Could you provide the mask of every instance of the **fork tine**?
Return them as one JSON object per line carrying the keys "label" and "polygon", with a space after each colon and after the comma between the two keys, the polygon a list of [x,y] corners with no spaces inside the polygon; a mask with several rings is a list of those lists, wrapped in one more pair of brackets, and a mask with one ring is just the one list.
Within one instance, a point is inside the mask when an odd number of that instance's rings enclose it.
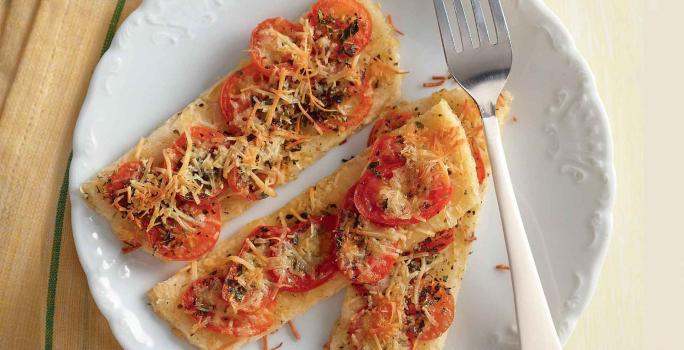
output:
{"label": "fork tine", "polygon": [[452,26],[448,17],[447,13],[447,9],[444,0],[433,0],[434,5],[436,13],[441,37],[446,60],[449,65],[449,57],[452,57],[458,53],[457,50],[456,41],[454,37],[453,32],[451,29]]}
{"label": "fork tine", "polygon": [[500,0],[489,0],[490,6],[492,13],[494,21],[496,32],[496,44],[503,43],[510,43],[510,39],[508,30],[503,10],[501,5]]}
{"label": "fork tine", "polygon": [[487,27],[480,0],[471,0],[471,3],[475,17],[476,27],[478,34],[480,46],[483,46],[490,43],[489,38]]}
{"label": "fork tine", "polygon": [[469,49],[474,47],[473,40],[469,26],[466,19],[465,12],[463,5],[462,0],[453,0],[455,10],[457,19],[458,26],[460,31],[461,43],[462,41],[463,50]]}

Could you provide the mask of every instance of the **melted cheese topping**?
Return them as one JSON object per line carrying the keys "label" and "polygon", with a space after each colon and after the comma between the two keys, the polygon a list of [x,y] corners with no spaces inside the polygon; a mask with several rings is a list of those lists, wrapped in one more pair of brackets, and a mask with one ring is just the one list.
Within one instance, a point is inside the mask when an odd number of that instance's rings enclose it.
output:
{"label": "melted cheese topping", "polygon": [[352,271],[357,269],[364,270],[369,270],[371,269],[368,263],[368,257],[373,256],[380,257],[388,255],[393,256],[398,256],[401,251],[397,247],[398,243],[406,240],[406,232],[400,228],[388,228],[378,226],[367,220],[357,213],[347,212],[346,217],[339,228],[344,232],[339,255],[341,268]]}
{"label": "melted cheese topping", "polygon": [[[186,213],[179,208],[180,204],[176,198],[177,189],[186,183],[184,178],[185,172],[174,173],[169,177],[165,169],[151,167],[152,159],[143,160],[144,167],[141,176],[132,179],[126,183],[124,187],[113,193],[112,206],[120,212],[122,216],[136,224],[143,229],[148,230],[155,226],[172,221],[178,223],[179,227],[190,232],[194,232],[200,223],[198,219]],[[147,225],[143,227],[144,221],[148,221]]]}
{"label": "melted cheese topping", "polygon": [[314,223],[310,225],[302,231],[289,233],[286,238],[279,247],[280,249],[275,258],[275,263],[270,265],[284,280],[279,282],[284,286],[288,286],[292,281],[285,279],[290,274],[302,277],[306,275],[314,276],[316,272],[316,266],[321,262],[324,257],[323,244],[319,225]]}
{"label": "melted cheese topping", "polygon": [[[366,320],[376,314],[378,309],[386,308],[389,303],[392,311],[390,315],[383,315],[382,322],[382,333],[373,327],[373,332],[367,332],[350,329],[350,341],[356,349],[379,349],[384,350],[397,349],[407,349],[410,343],[405,327],[409,321],[406,312],[408,300],[419,306],[420,290],[425,278],[434,278],[430,274],[434,267],[443,263],[443,257],[432,255],[428,253],[417,253],[401,256],[397,262],[392,272],[388,277],[374,285],[366,285],[368,293],[362,297],[365,301],[362,307],[353,317],[349,324],[355,327],[360,324],[364,327],[372,327],[372,321]],[[421,310],[429,322],[436,323],[426,306],[422,306]]]}
{"label": "melted cheese topping", "polygon": [[[183,170],[177,173],[181,177],[177,193],[184,197],[190,198],[199,204],[201,198],[207,197],[211,196],[214,192],[222,190],[224,186],[223,167],[227,160],[229,153],[227,146],[223,144],[211,149],[207,149],[202,147],[193,147],[188,160],[187,164]],[[169,149],[164,151],[166,159],[168,157]]]}

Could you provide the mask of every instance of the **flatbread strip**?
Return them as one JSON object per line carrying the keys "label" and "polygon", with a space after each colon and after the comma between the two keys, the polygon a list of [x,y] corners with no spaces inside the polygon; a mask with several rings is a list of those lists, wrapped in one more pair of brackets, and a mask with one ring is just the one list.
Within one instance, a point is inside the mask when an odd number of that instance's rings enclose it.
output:
{"label": "flatbread strip", "polygon": [[[455,305],[463,276],[465,272],[466,265],[479,214],[480,205],[478,205],[463,216],[455,230],[454,242],[445,249],[437,254],[438,263],[434,263],[431,270],[434,276],[446,277],[445,285],[450,291],[454,298]],[[348,331],[351,319],[358,311],[364,307],[363,299],[358,293],[357,289],[351,286],[346,289],[342,310],[328,340],[324,347],[325,350],[351,350],[352,347],[348,339]],[[417,340],[412,350],[442,350],[448,331],[437,338],[429,341]]]}
{"label": "flatbread strip", "polygon": [[[464,90],[458,88],[450,91],[442,89],[426,99],[414,102],[402,102],[392,109],[392,113],[410,112],[423,113],[435,101],[443,100],[447,101],[452,110],[457,113],[472,148],[477,147],[483,160],[487,176],[491,173],[489,159],[480,115],[473,100]],[[471,244],[475,237],[475,231],[480,213],[481,204],[484,199],[486,188],[486,181],[480,185],[479,190],[481,202],[467,212],[465,216],[459,220],[453,244],[439,254],[443,259],[441,264],[434,269],[441,271],[440,276],[447,276],[446,285],[456,301],[466,266]],[[349,321],[363,305],[356,288],[348,287],[345,296],[340,315],[325,346],[326,350],[341,350],[352,349],[348,336]],[[502,127],[509,115],[512,98],[508,92],[504,92],[501,96],[496,109],[496,116]],[[437,350],[442,349],[447,333],[446,332],[436,339],[428,341],[417,341],[413,350]]]}
{"label": "flatbread strip", "polygon": [[[121,164],[127,161],[146,158],[163,159],[162,150],[172,144],[189,127],[197,124],[211,127],[221,130],[225,129],[225,122],[221,113],[219,102],[221,87],[229,74],[168,120],[120,158],[103,169],[93,178],[81,186],[81,193],[86,202],[101,215],[110,220],[112,228],[122,242],[131,242],[136,240],[139,230],[133,223],[123,218],[104,196],[103,188],[105,183]],[[365,120],[357,126],[336,132],[328,132],[321,135],[313,136],[301,145],[302,149],[297,154],[296,163],[289,163],[284,170],[284,184],[296,178],[301,171],[318,159],[330,149],[336,146],[360,128],[373,120],[385,106],[394,104],[400,95],[401,75],[392,74],[379,82],[373,93],[373,104]],[[391,27],[377,5],[368,0],[356,0],[368,9],[373,25],[371,40],[359,57],[360,62],[380,61],[396,70],[399,61],[398,44]],[[221,220],[224,223],[234,218],[256,203],[236,196],[220,199],[222,211]],[[146,242],[142,242],[145,250],[152,252],[151,246]]]}
{"label": "flatbread strip", "polygon": [[[207,258],[195,262],[153,288],[148,294],[152,308],[173,327],[176,334],[187,339],[192,344],[203,349],[235,349],[246,343],[260,338],[262,335],[244,338],[238,338],[215,333],[202,329],[194,329],[194,321],[179,307],[180,297],[187,286],[196,278],[212,271],[223,262],[226,256],[237,253],[241,245],[255,227],[262,225],[278,225],[282,216],[292,212],[306,212],[312,215],[316,215],[333,204],[339,204],[348,189],[358,180],[368,161],[367,150],[345,164],[333,174],[323,179],[319,183],[290,202],[277,213],[252,222],[235,235],[219,243]],[[406,249],[436,232],[453,227],[464,214],[479,203],[478,186],[475,166],[465,134],[458,119],[453,113],[446,102],[442,101],[413,122],[392,133],[405,135],[415,131],[419,124],[422,129],[444,133],[450,137],[441,140],[451,140],[451,151],[444,160],[451,172],[452,198],[444,210],[426,222],[405,227],[408,234],[402,248]],[[282,292],[276,297],[275,317],[276,321],[266,334],[277,329],[289,320],[308,310],[320,301],[332,295],[349,284],[348,280],[338,272],[331,280],[311,291],[302,293],[292,293]],[[429,145],[433,147],[439,147],[445,145]]]}

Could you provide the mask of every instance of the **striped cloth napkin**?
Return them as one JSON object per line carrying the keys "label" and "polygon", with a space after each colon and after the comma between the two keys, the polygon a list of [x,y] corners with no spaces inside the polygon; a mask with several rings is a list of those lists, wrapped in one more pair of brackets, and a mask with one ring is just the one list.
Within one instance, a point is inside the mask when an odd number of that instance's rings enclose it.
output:
{"label": "striped cloth napkin", "polygon": [[0,162],[2,166],[0,176],[0,235],[3,239],[0,249],[0,277],[3,282],[0,294],[0,349],[75,349],[115,349],[120,348],[93,301],[75,251],[70,224],[70,208],[67,191],[72,133],[93,70],[102,54],[108,49],[119,23],[139,5],[142,0],[99,0],[95,1],[55,0],[47,1],[35,0],[7,1],[0,1]]}

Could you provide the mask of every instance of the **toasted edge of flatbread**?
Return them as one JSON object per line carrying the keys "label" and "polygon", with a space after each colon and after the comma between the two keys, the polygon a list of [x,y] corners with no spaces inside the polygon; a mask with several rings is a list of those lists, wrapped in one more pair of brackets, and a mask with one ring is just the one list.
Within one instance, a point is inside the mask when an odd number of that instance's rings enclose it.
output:
{"label": "toasted edge of flatbread", "polygon": [[[280,293],[276,299],[276,320],[269,330],[257,336],[240,338],[214,333],[203,329],[193,330],[193,320],[178,307],[181,294],[194,279],[213,270],[223,261],[222,257],[237,253],[242,243],[256,226],[263,225],[276,225],[280,223],[279,217],[291,212],[307,212],[315,215],[330,204],[338,204],[343,198],[347,189],[356,182],[367,165],[368,152],[367,150],[340,167],[335,173],[319,181],[316,185],[305,191],[282,208],[279,212],[251,222],[237,234],[217,244],[216,248],[205,258],[192,263],[167,280],[157,285],[147,293],[152,307],[163,319],[169,322],[175,334],[186,339],[195,346],[204,349],[236,349],[245,343],[253,341],[277,329],[289,320],[306,311],[322,300],[331,296],[349,284],[346,278],[338,273],[329,281],[312,291],[301,293]],[[454,150],[444,159],[450,170],[453,189],[451,201],[441,213],[426,222],[405,227],[409,234],[403,248],[408,248],[437,232],[452,227],[458,223],[454,218],[459,218],[480,202],[475,166],[465,134],[458,118],[454,115],[446,102],[441,101],[416,119],[425,130],[452,132],[455,142]],[[410,123],[391,133],[404,135],[417,129],[416,123]]]}

